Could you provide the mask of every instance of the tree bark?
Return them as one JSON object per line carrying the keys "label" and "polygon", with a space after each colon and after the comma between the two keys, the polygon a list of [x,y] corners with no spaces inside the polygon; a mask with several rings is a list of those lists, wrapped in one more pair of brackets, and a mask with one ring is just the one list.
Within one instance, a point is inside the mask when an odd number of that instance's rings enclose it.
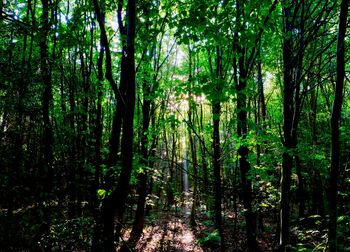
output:
{"label": "tree bark", "polygon": [[293,81],[293,44],[291,35],[292,31],[290,1],[282,1],[283,11],[283,35],[284,33],[283,46],[283,79],[284,83],[283,90],[283,132],[284,138],[283,143],[285,150],[282,157],[281,193],[280,210],[280,229],[279,240],[280,250],[284,251],[289,242],[289,236],[290,200],[291,177],[293,160],[293,152],[296,146],[296,136],[295,131],[294,116],[293,116],[295,109],[294,97],[295,89]]}
{"label": "tree bark", "polygon": [[[143,171],[140,172],[138,177],[139,181],[138,190],[138,196],[137,207],[136,212],[128,245],[133,248],[141,236],[143,231],[144,226],[145,210],[145,206],[147,194],[148,167],[150,163],[149,160],[149,153],[148,146],[149,142],[148,137],[148,132],[150,124],[151,118],[155,115],[151,115],[151,106],[152,102],[151,95],[151,87],[149,82],[144,81],[143,86],[143,95],[142,116],[142,120],[141,141],[141,164],[144,166]],[[124,245],[122,250],[128,251]]]}
{"label": "tree bark", "polygon": [[[92,245],[92,251],[98,251],[99,244],[101,237],[101,223],[99,209],[99,200],[97,196],[97,191],[100,187],[101,169],[102,160],[101,155],[102,138],[103,126],[103,121],[102,117],[103,113],[102,100],[102,83],[104,78],[103,75],[103,67],[104,49],[102,40],[102,36],[100,34],[100,47],[99,56],[97,62],[98,73],[97,96],[97,104],[95,132],[95,140],[96,138],[95,147],[95,164],[94,183],[92,193],[94,199],[93,210],[95,222],[95,226],[94,231]],[[103,24],[104,22],[104,14],[102,14]]]}
{"label": "tree bark", "polygon": [[330,212],[329,231],[328,235],[329,239],[329,247],[330,251],[334,252],[338,251],[337,238],[337,197],[338,187],[337,183],[340,169],[340,138],[339,140],[340,133],[339,129],[341,117],[341,112],[343,100],[343,95],[345,71],[345,41],[346,27],[348,14],[349,0],[342,0],[340,8],[340,14],[338,27],[337,48],[336,56],[337,72],[336,83],[334,95],[334,99],[331,118],[331,166],[329,184],[329,200]]}
{"label": "tree bark", "polygon": [[[249,150],[247,146],[243,143],[241,144],[238,150],[240,171],[241,173],[241,178],[243,193],[243,200],[245,211],[246,228],[247,238],[247,242],[248,250],[252,252],[254,251],[258,251],[258,248],[256,242],[255,214],[253,213],[252,204],[252,179],[248,173],[250,169],[250,165],[247,159],[248,159]],[[247,71],[245,67],[245,53],[244,49],[239,49],[241,56],[239,59],[239,71],[240,75],[237,87],[237,134],[239,138],[240,136],[242,143],[246,139],[248,127],[247,124],[247,97],[246,93],[247,79]]]}
{"label": "tree bark", "polygon": [[216,51],[216,81],[215,85],[214,90],[218,97],[213,99],[212,104],[213,128],[213,159],[214,181],[214,196],[215,222],[215,226],[219,233],[221,238],[221,251],[224,251],[224,240],[222,222],[222,196],[221,173],[221,158],[220,135],[220,125],[221,107],[221,103],[220,101],[222,93],[221,80],[222,82],[222,64],[221,51],[218,45]]}
{"label": "tree bark", "polygon": [[[118,22],[123,44],[123,48],[120,77],[120,88],[118,88],[112,74],[112,63],[108,40],[101,13],[97,0],[93,0],[94,7],[101,31],[102,40],[106,53],[106,78],[109,82],[113,90],[117,100],[117,107],[114,115],[112,133],[110,144],[110,153],[107,164],[113,167],[117,161],[116,157],[119,147],[119,139],[122,132],[121,147],[121,163],[122,167],[116,188],[112,191],[111,195],[104,200],[102,210],[103,236],[103,240],[102,251],[114,251],[114,242],[115,238],[119,240],[124,212],[124,207],[129,189],[129,183],[132,169],[133,151],[133,137],[134,135],[133,128],[136,84],[135,86],[135,50],[134,46],[135,34],[136,6],[135,0],[129,0],[127,6],[127,27],[124,27],[122,20],[122,11],[123,1],[118,2]],[[112,181],[107,178],[107,189],[112,187]],[[114,230],[114,216],[117,216],[117,223],[115,231]]]}
{"label": "tree bark", "polygon": [[[251,63],[247,62],[247,49],[239,45],[239,41],[238,32],[235,32],[234,36],[236,53],[240,56],[238,60],[239,79],[236,78],[237,104],[237,135],[242,142],[238,150],[240,173],[241,171],[241,177],[243,196],[243,203],[245,210],[246,230],[248,251],[259,251],[256,241],[255,215],[252,208],[252,179],[249,173],[251,167],[248,161],[248,157],[249,151],[248,146],[243,142],[246,138],[248,129],[247,107],[248,108],[246,91],[247,85],[248,71],[247,67]],[[238,2],[237,5],[237,29],[244,30],[243,26],[240,19],[243,18],[244,12],[241,5],[244,3]],[[234,62],[235,69],[237,70],[237,62]]]}
{"label": "tree bark", "polygon": [[220,119],[221,107],[220,102],[213,102],[212,108],[213,114],[213,147],[214,153],[213,158],[214,180],[214,186],[215,190],[214,194],[215,200],[214,198],[215,214],[215,226],[218,230],[221,237],[221,245],[223,245],[223,240],[222,233],[223,235],[222,224],[222,209],[221,205],[222,201],[221,188],[221,164],[220,159],[221,155],[220,146]]}
{"label": "tree bark", "polygon": [[296,169],[298,180],[297,198],[299,202],[299,217],[304,217],[305,213],[305,194],[303,177],[302,172],[302,167],[300,158],[298,154],[296,154],[294,158],[295,158]]}
{"label": "tree bark", "polygon": [[[48,206],[45,207],[44,212],[44,228],[45,232],[48,232],[50,227],[50,217],[51,213],[50,206],[50,193],[52,192],[53,174],[53,151],[52,147],[53,141],[53,133],[50,115],[50,109],[52,105],[52,88],[51,65],[49,53],[48,40],[49,33],[50,29],[49,16],[49,0],[42,0],[42,14],[41,19],[42,31],[40,41],[40,51],[41,61],[42,79],[44,86],[44,91],[42,97],[42,112],[44,125],[43,140],[43,172],[45,175],[45,180],[43,186],[43,190],[45,193],[45,198],[42,200],[48,202]],[[48,250],[51,250],[50,243]]]}
{"label": "tree bark", "polygon": [[123,118],[123,127],[121,143],[121,155],[122,169],[118,181],[117,189],[112,194],[113,204],[117,203],[115,210],[117,219],[117,222],[115,234],[116,239],[119,239],[120,235],[122,221],[124,213],[124,206],[129,190],[129,184],[132,168],[133,155],[134,123],[135,93],[136,93],[135,74],[135,50],[134,46],[135,36],[136,6],[136,0],[129,0],[127,5],[128,13],[127,38],[127,47],[126,54],[127,62],[125,71],[127,87],[125,95],[125,112]]}

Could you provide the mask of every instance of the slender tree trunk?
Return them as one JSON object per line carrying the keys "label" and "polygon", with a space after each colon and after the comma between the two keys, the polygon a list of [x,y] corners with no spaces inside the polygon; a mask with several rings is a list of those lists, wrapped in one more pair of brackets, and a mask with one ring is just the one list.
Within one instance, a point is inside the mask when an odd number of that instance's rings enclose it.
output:
{"label": "slender tree trunk", "polygon": [[[322,216],[324,216],[324,195],[323,191],[324,190],[320,191],[320,188],[324,188],[321,178],[320,173],[317,166],[316,167],[314,163],[314,167],[310,168],[312,169],[312,187],[311,185],[312,194],[311,205],[312,203],[311,209],[311,213],[315,215],[318,214]],[[312,90],[310,100],[311,98],[311,109],[310,122],[311,126],[312,136],[313,151],[315,151],[317,147],[318,143],[317,142],[317,130],[316,126],[317,110],[317,101],[318,87],[316,87],[316,90]],[[321,82],[320,79],[319,82]]]}
{"label": "slender tree trunk", "polygon": [[[196,222],[196,211],[198,203],[198,191],[197,193],[198,187],[198,177],[197,156],[196,139],[195,137],[192,133],[191,129],[189,129],[189,137],[191,153],[192,157],[193,177],[193,200],[191,210],[190,219],[190,223],[191,227],[195,227],[197,225]],[[195,103],[194,105],[192,99],[188,102],[190,103],[190,107],[188,112],[189,122],[193,125],[194,125],[193,114],[192,110],[194,109]]]}
{"label": "slender tree trunk", "polygon": [[74,86],[75,80],[74,75],[76,68],[76,60],[74,56],[72,60],[73,64],[72,75],[72,79],[69,83],[69,97],[70,111],[71,115],[69,119],[69,123],[70,127],[71,137],[69,149],[69,159],[70,159],[67,179],[68,181],[68,191],[69,196],[68,209],[68,215],[71,219],[75,217],[76,187],[76,183],[75,179],[76,175],[76,159],[77,159],[76,155],[77,151],[76,130],[75,125],[76,117],[75,112],[76,108],[75,99],[75,90]]}
{"label": "slender tree trunk", "polygon": [[136,8],[136,0],[129,0],[128,5],[127,46],[126,54],[127,58],[127,66],[125,70],[127,88],[125,98],[125,113],[123,117],[123,127],[121,143],[121,155],[122,169],[118,180],[118,184],[116,189],[112,196],[112,200],[117,203],[115,210],[117,219],[117,222],[115,234],[116,239],[119,239],[121,232],[121,226],[124,213],[124,206],[129,190],[129,183],[131,175],[133,158],[134,120],[135,94],[136,90],[135,79],[135,50],[134,46],[135,34]]}
{"label": "slender tree trunk", "polygon": [[[95,149],[95,190],[99,189],[100,185],[101,169],[101,162],[102,164],[101,155],[102,133],[103,131],[103,121],[102,114],[103,116],[102,97],[103,93],[102,89],[103,73],[103,66],[104,50],[101,42],[101,47],[97,64],[98,65],[98,69],[97,102],[97,107],[95,135],[96,138]],[[96,195],[96,190],[95,193]]]}
{"label": "slender tree trunk", "polygon": [[284,81],[283,92],[283,114],[284,122],[283,127],[284,139],[283,144],[286,150],[283,154],[282,159],[281,193],[280,220],[280,231],[279,238],[280,250],[284,251],[289,242],[289,229],[290,207],[290,198],[291,176],[293,160],[293,154],[291,153],[295,148],[295,130],[293,127],[293,113],[295,104],[293,99],[294,91],[293,81],[292,48],[292,37],[287,35],[292,32],[291,15],[291,10],[289,7],[289,1],[283,1],[283,32],[284,36],[283,45],[284,76],[283,81]]}
{"label": "slender tree trunk", "polygon": [[[145,81],[143,84],[143,90],[144,95],[142,109],[142,119],[141,142],[141,163],[144,167],[143,171],[139,174],[138,197],[137,207],[135,216],[129,241],[128,242],[128,246],[134,248],[137,242],[141,236],[143,231],[144,225],[145,211],[145,207],[147,192],[148,169],[149,163],[150,165],[149,158],[148,143],[149,145],[148,136],[148,132],[150,124],[151,118],[155,115],[151,115],[151,106],[152,102],[151,98],[151,88],[150,84]],[[125,244],[123,246],[123,251],[128,251]]]}
{"label": "slender tree trunk", "polygon": [[337,238],[337,197],[338,187],[337,183],[340,169],[340,148],[339,129],[341,117],[341,111],[343,100],[343,95],[345,71],[345,41],[346,27],[348,14],[349,0],[342,0],[340,9],[340,13],[338,29],[337,48],[336,58],[337,66],[337,76],[331,120],[331,134],[332,138],[331,147],[331,165],[329,187],[329,204],[330,208],[329,235],[329,245],[330,251],[334,252],[338,251]]}
{"label": "slender tree trunk", "polygon": [[213,128],[213,159],[214,181],[214,196],[215,222],[215,226],[220,234],[221,240],[221,251],[224,251],[224,239],[222,223],[222,196],[221,173],[221,158],[220,135],[220,124],[221,108],[220,95],[222,95],[222,88],[220,83],[222,76],[222,62],[221,54],[219,46],[217,46],[216,51],[216,73],[217,83],[215,84],[214,91],[220,97],[213,99],[212,104]]}
{"label": "slender tree trunk", "polygon": [[[241,178],[243,190],[243,200],[245,211],[246,228],[247,238],[247,242],[248,250],[252,252],[254,251],[258,251],[258,248],[256,242],[255,214],[253,213],[252,204],[252,179],[248,177],[248,173],[250,169],[250,165],[248,161],[248,157],[249,151],[248,146],[241,144],[238,150],[240,171],[241,171]],[[239,60],[239,70],[240,74],[237,89],[237,133],[238,137],[240,137],[243,142],[246,137],[248,128],[247,123],[247,95],[245,94],[246,90],[247,81],[247,71],[245,67],[245,51],[241,49],[240,51],[242,55]]]}
{"label": "slender tree trunk", "polygon": [[[44,201],[48,201],[48,206],[44,210],[44,228],[45,232],[48,232],[50,227],[50,217],[51,213],[50,206],[50,193],[52,192],[53,174],[53,151],[52,147],[53,141],[53,133],[50,116],[50,108],[52,104],[52,85],[51,72],[50,65],[51,65],[49,53],[48,40],[48,34],[50,29],[49,16],[49,0],[42,0],[42,17],[41,15],[42,32],[40,40],[40,51],[41,61],[42,79],[44,86],[44,90],[42,98],[42,109],[44,126],[43,139],[43,154],[44,158],[43,163],[43,171],[45,175],[45,180],[43,186],[43,190],[46,195]],[[51,250],[50,243],[48,249]]]}
{"label": "slender tree trunk", "polygon": [[[216,102],[212,105],[213,115],[213,145],[214,155],[213,159],[214,179],[214,185],[215,191],[214,195],[215,197],[214,201],[215,209],[215,225],[219,232],[221,237],[223,233],[222,226],[222,217],[221,196],[222,198],[221,191],[221,168],[220,159],[221,155],[220,152],[220,135],[219,131],[220,123],[220,117],[221,109],[220,102]],[[220,243],[223,243],[222,239]]]}
{"label": "slender tree trunk", "polygon": [[[123,117],[125,110],[125,94],[127,82],[126,80],[127,64],[128,60],[125,53],[122,54],[120,76],[120,86],[119,89],[113,77],[112,68],[112,60],[110,48],[106,30],[104,17],[97,0],[92,0],[93,2],[96,15],[100,27],[101,37],[101,42],[105,50],[106,58],[105,60],[106,70],[105,76],[109,83],[114,93],[117,102],[113,116],[111,136],[109,142],[109,153],[106,164],[109,169],[106,175],[105,184],[106,189],[109,190],[112,188],[114,182],[112,176],[115,170],[118,160],[118,156],[120,144],[120,137],[122,129]],[[123,43],[122,51],[126,52],[126,48],[124,39],[127,35],[126,30],[123,24],[121,15],[122,9],[122,5],[118,4],[118,21],[120,33]]]}
{"label": "slender tree trunk", "polygon": [[[203,135],[200,140],[200,144],[201,158],[202,167],[203,171],[204,195],[209,195],[209,180],[208,167],[206,157],[206,149],[204,136],[203,132],[204,132],[203,121],[203,104],[200,104],[200,123],[199,121],[200,129],[200,133],[202,133]],[[209,202],[207,199],[207,208],[209,203]]]}
{"label": "slender tree trunk", "polygon": [[[257,133],[258,136],[264,134],[266,125],[266,108],[264,91],[264,87],[262,69],[262,63],[260,51],[260,45],[258,50],[257,69],[257,86],[258,84],[257,92],[258,90],[257,97],[258,95],[257,104],[257,114],[256,112],[257,117],[256,120],[258,124],[259,129]],[[257,144],[257,164],[260,165],[260,158],[261,152],[265,153],[267,152],[267,148],[265,143],[261,144]]]}
{"label": "slender tree trunk", "polygon": [[45,170],[47,173],[47,179],[45,187],[49,190],[51,187],[52,180],[53,174],[52,166],[53,156],[52,145],[53,141],[53,137],[51,121],[50,116],[50,108],[52,100],[52,89],[51,76],[50,61],[48,49],[48,34],[50,27],[48,16],[49,11],[48,2],[47,0],[42,0],[43,9],[42,20],[43,30],[43,34],[40,42],[41,52],[41,58],[42,78],[44,85],[43,102],[42,106],[43,106],[44,135],[43,137],[44,143],[44,154]]}
{"label": "slender tree trunk", "polygon": [[[110,153],[107,164],[109,166],[114,166],[117,161],[117,155],[119,147],[119,140],[122,128],[121,151],[121,161],[122,169],[120,173],[117,186],[112,192],[111,196],[106,198],[103,203],[102,212],[103,234],[103,246],[102,251],[114,251],[114,240],[115,236],[119,240],[124,212],[124,207],[128,192],[132,167],[133,153],[133,135],[134,137],[133,127],[135,100],[135,62],[134,55],[135,51],[134,47],[135,33],[135,0],[129,0],[127,6],[128,13],[127,18],[127,27],[124,27],[122,20],[122,3],[119,3],[117,12],[118,22],[123,44],[123,49],[121,65],[120,80],[120,87],[119,90],[113,78],[112,69],[112,60],[106,32],[100,8],[97,0],[93,0],[94,8],[101,31],[102,41],[106,51],[106,78],[109,82],[113,90],[117,100],[117,106],[113,121],[112,133],[110,143]],[[107,178],[107,188],[111,188],[112,184],[111,179]],[[114,216],[117,216],[117,225],[114,233]]]}
{"label": "slender tree trunk", "polygon": [[[98,73],[97,96],[97,107],[95,131],[95,140],[96,138],[95,146],[95,171],[94,184],[93,188],[92,193],[94,200],[93,209],[95,221],[95,225],[92,246],[92,251],[98,251],[101,233],[101,229],[102,229],[99,210],[99,200],[97,196],[97,191],[100,187],[101,169],[102,160],[101,155],[102,134],[103,130],[103,121],[102,117],[103,113],[102,100],[102,83],[104,78],[103,75],[103,67],[104,49],[101,36],[100,37],[100,49],[99,56],[97,62]],[[104,14],[102,14],[103,21],[104,23]]]}
{"label": "slender tree trunk", "polygon": [[[190,226],[195,228],[196,224],[196,215],[198,192],[197,194],[198,180],[197,154],[196,141],[194,134],[191,132],[196,130],[195,121],[194,115],[197,114],[197,110],[196,105],[193,99],[193,96],[191,92],[193,84],[190,81],[188,91],[189,97],[188,102],[189,106],[188,113],[188,123],[193,127],[188,127],[188,131],[192,160],[193,176],[194,174],[193,183],[193,187],[192,204],[190,218]],[[193,75],[192,64],[192,52],[189,44],[188,48],[189,54],[189,80],[191,80]]]}
{"label": "slender tree trunk", "polygon": [[299,155],[295,155],[296,172],[297,172],[298,181],[297,198],[299,202],[299,217],[304,217],[305,213],[305,194],[303,177],[302,172],[302,168],[301,161]]}
{"label": "slender tree trunk", "polygon": [[[167,203],[169,210],[170,210],[174,202],[174,189],[176,189],[176,185],[174,185],[174,178],[175,176],[175,181],[176,183],[176,178],[177,170],[175,165],[176,157],[176,143],[177,145],[175,130],[175,124],[173,124],[171,125],[172,133],[172,138],[171,156],[169,170],[169,177],[167,191]],[[164,133],[165,137],[166,137],[166,132]],[[167,154],[168,156],[168,150],[166,150]],[[166,147],[167,145],[167,140],[166,142]]]}
{"label": "slender tree trunk", "polygon": [[265,127],[266,118],[267,114],[266,111],[266,107],[264,91],[264,86],[262,70],[262,63],[260,53],[260,48],[257,62],[258,76],[258,103],[259,113],[261,117],[261,125],[260,125],[263,129],[264,131]]}

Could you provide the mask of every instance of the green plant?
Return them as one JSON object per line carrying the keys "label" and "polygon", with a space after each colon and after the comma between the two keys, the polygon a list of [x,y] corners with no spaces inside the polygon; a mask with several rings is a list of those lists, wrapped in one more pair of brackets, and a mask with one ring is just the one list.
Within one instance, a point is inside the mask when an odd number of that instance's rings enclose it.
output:
{"label": "green plant", "polygon": [[219,246],[220,244],[221,238],[219,233],[218,230],[213,230],[215,231],[207,232],[206,233],[205,237],[198,239],[198,243],[202,245],[210,247],[215,246]]}

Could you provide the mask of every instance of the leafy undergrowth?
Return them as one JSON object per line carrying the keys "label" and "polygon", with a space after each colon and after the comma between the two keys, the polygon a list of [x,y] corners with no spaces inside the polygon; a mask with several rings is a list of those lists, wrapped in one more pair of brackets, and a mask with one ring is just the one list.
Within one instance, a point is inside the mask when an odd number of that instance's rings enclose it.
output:
{"label": "leafy undergrowth", "polygon": [[42,242],[45,248],[46,246],[45,242],[50,241],[53,251],[89,251],[91,244],[92,237],[93,233],[93,222],[92,218],[88,217],[81,217],[54,224],[50,229],[50,235],[42,237]]}
{"label": "leafy undergrowth", "polygon": [[[147,217],[143,235],[135,247],[135,251],[150,252],[187,252],[220,251],[220,237],[218,231],[214,228],[213,214],[199,206],[196,216],[196,223],[195,227],[190,227],[190,202],[170,211],[154,210],[151,215]],[[40,225],[26,225],[26,223],[39,223],[40,217],[40,211],[33,206],[21,211],[14,212],[11,219],[4,213],[0,211],[0,221],[7,225],[0,225],[1,234],[7,234],[11,239],[11,244],[2,244],[2,249],[9,248],[1,251],[35,251],[44,251],[49,241],[53,251],[90,251],[94,224],[91,217],[83,217],[59,222],[53,220],[49,234],[40,234]],[[293,245],[290,251],[327,251],[327,219],[318,215],[313,215],[291,222],[291,241]],[[246,251],[245,219],[242,205],[238,205],[238,213],[231,211],[224,211],[223,217],[225,244],[225,251],[230,252]],[[276,217],[272,216],[270,210],[257,217],[257,223],[264,223],[258,226],[257,233],[257,240],[260,251],[273,251],[276,247]],[[340,239],[339,244],[341,251],[349,251],[350,235],[349,229],[350,219],[346,216],[338,216],[338,231],[345,239]],[[127,241],[132,221],[132,215],[130,221],[127,225],[126,223],[123,240]],[[55,219],[59,220],[61,216],[57,215]],[[0,238],[0,243],[4,242]]]}
{"label": "leafy undergrowth", "polygon": [[57,204],[52,204],[51,209],[52,219],[50,225],[50,229],[46,231],[43,219],[43,210],[37,205],[32,204],[26,207],[14,210],[9,214],[7,210],[0,211],[0,252],[15,251],[48,251],[48,245],[49,243],[52,251],[89,251],[91,247],[92,236],[93,232],[93,220],[90,216],[85,216],[72,219],[67,219],[57,207]]}
{"label": "leafy undergrowth", "polygon": [[[292,243],[296,245],[292,249],[292,251],[313,252],[320,252],[327,251],[328,247],[328,223],[327,218],[322,217],[319,215],[311,215],[300,219],[291,227],[291,231]],[[350,223],[350,217],[342,215],[338,217],[338,237],[341,239],[338,239],[338,245],[339,251],[350,251],[350,233],[349,229]]]}

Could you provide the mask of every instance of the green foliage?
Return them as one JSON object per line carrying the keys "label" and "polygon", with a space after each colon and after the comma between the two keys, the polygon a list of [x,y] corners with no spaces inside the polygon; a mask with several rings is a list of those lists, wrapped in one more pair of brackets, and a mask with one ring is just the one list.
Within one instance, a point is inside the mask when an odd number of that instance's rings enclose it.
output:
{"label": "green foliage", "polygon": [[296,236],[297,240],[297,245],[294,249],[297,251],[324,251],[327,246],[327,230],[325,227],[326,223],[324,219],[323,219],[318,215],[312,215],[305,218],[301,218],[299,221],[299,226],[292,227],[292,233]]}
{"label": "green foliage", "polygon": [[43,247],[47,247],[49,241],[54,251],[60,251],[67,250],[71,251],[76,250],[86,250],[90,248],[91,241],[93,232],[93,222],[92,218],[88,217],[81,217],[74,219],[70,220],[60,223],[56,223],[51,226],[50,233],[42,238],[40,242]]}
{"label": "green foliage", "polygon": [[104,199],[107,195],[107,191],[103,189],[98,189],[97,191],[97,195],[100,200]]}
{"label": "green foliage", "polygon": [[342,251],[350,251],[350,218],[348,214],[344,215],[346,214],[338,216],[337,220],[338,228],[337,233],[338,231],[338,237],[342,237],[344,239],[340,239],[338,240],[339,244],[339,249]]}
{"label": "green foliage", "polygon": [[212,231],[210,231],[205,233],[205,237],[198,239],[198,243],[205,246],[211,247],[215,247],[220,245],[221,238],[218,231],[216,230]]}
{"label": "green foliage", "polygon": [[[185,198],[182,192],[183,179],[182,160],[188,158],[190,194],[198,181],[199,205],[205,203],[206,219],[202,224],[208,229],[213,228],[214,206],[213,169],[213,119],[220,119],[221,180],[224,211],[231,211],[234,203],[238,208],[238,227],[244,228],[242,200],[242,183],[237,150],[243,146],[248,148],[249,169],[245,178],[252,181],[252,211],[264,215],[265,230],[259,239],[275,232],[276,220],[271,217],[279,208],[283,152],[300,157],[307,215],[320,212],[323,206],[314,206],[313,190],[319,190],[320,195],[328,191],[331,134],[329,121],[334,97],[336,39],[338,16],[338,3],[334,1],[277,1],[276,9],[269,13],[273,1],[160,0],[156,1],[137,1],[135,53],[136,64],[137,102],[134,119],[133,168],[129,183],[131,188],[130,200],[135,201],[139,175],[148,174],[146,204],[156,210],[162,209],[171,191],[179,211]],[[1,7],[0,34],[0,181],[0,243],[8,246],[0,249],[16,251],[40,242],[41,250],[45,250],[51,242],[54,250],[90,250],[94,210],[80,211],[80,205],[84,201],[95,207],[96,194],[100,202],[111,194],[111,188],[115,189],[122,166],[120,160],[122,145],[115,153],[111,153],[113,118],[118,105],[106,76],[106,49],[100,46],[100,30],[92,1],[49,1],[49,31],[43,31],[43,1],[4,1]],[[293,160],[290,196],[292,231],[292,246],[295,251],[323,251],[327,243],[326,217],[311,215],[304,219],[297,219],[299,200],[297,196],[299,182]],[[340,250],[345,252],[350,247],[349,210],[349,143],[350,115],[349,91],[345,88],[340,134],[339,201],[338,233]],[[116,13],[118,1],[106,0],[97,2],[105,16],[105,27],[111,52],[112,76],[122,95],[129,93],[122,86],[121,78],[122,41],[128,37],[120,35]],[[300,60],[300,69],[293,69],[293,76],[302,75],[292,83],[300,88],[300,98],[294,90],[291,98],[300,101],[300,109],[291,118],[284,118],[284,62],[282,41],[292,40],[293,67]],[[283,125],[289,119],[298,124],[295,132],[297,144],[296,148],[284,148]],[[242,96],[246,96],[242,110],[247,113],[247,132],[240,138],[237,131],[237,102]],[[293,20],[292,31],[283,32],[282,8],[283,2],[296,3],[287,5],[296,11]],[[220,234],[216,230],[208,232],[198,240],[199,244],[217,247],[220,242]],[[52,156],[50,163],[46,163],[45,131],[51,127],[53,136],[51,140]],[[49,123],[44,122],[43,106],[47,98],[44,91],[49,81],[53,95],[49,99]],[[261,65],[266,114],[262,115],[261,95],[258,91],[258,61]],[[43,81],[42,61],[49,65],[50,80]],[[248,65],[248,76],[243,78],[238,68],[241,61]],[[126,15],[128,1],[123,1],[122,22],[127,28]],[[188,132],[194,136],[196,153],[191,153]],[[107,166],[110,153],[117,155],[117,165]],[[43,58],[41,43],[45,39],[49,54]],[[247,81],[247,88],[237,91],[237,81]],[[211,105],[221,103],[221,112],[213,114]],[[150,118],[148,128],[144,129],[144,111]],[[50,218],[45,216],[47,207],[53,205]],[[144,140],[149,157],[142,157]],[[50,232],[42,231],[50,221]],[[189,112],[193,113],[191,123],[186,118]],[[314,188],[316,179],[320,180],[319,188]],[[101,70],[98,60],[103,55]],[[117,118],[122,118],[124,114],[118,111]],[[346,54],[346,70],[350,63]],[[149,101],[149,111],[143,110]],[[229,226],[231,220],[227,218],[225,222]],[[51,186],[52,190],[48,192],[44,189]]]}

